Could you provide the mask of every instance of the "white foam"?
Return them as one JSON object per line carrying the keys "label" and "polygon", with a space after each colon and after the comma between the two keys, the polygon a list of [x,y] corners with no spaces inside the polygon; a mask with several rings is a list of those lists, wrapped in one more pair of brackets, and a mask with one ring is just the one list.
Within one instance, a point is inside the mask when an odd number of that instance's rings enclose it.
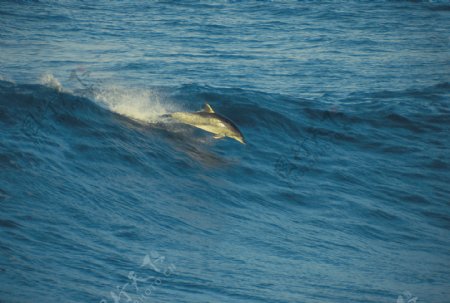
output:
{"label": "white foam", "polygon": [[49,73],[45,74],[40,77],[40,82],[41,84],[55,89],[58,91],[62,91],[63,89],[63,87],[59,81],[53,74]]}
{"label": "white foam", "polygon": [[[166,95],[156,90],[140,88],[129,88],[116,85],[94,85],[87,95],[84,90],[83,95],[84,97],[88,96],[92,100],[98,104],[112,111],[130,118],[136,120],[147,123],[155,123],[161,121],[161,116],[170,113],[180,110],[170,100]],[[63,87],[57,78],[52,73],[46,73],[39,78],[41,84],[55,89],[59,91],[63,91]],[[77,90],[71,93],[77,94]]]}
{"label": "white foam", "polygon": [[172,112],[176,111],[175,107],[165,95],[155,90],[136,88],[126,88],[115,85],[111,85],[95,90],[94,95],[95,101],[106,107],[110,110],[133,119],[148,123],[155,123],[161,120],[160,116]]}

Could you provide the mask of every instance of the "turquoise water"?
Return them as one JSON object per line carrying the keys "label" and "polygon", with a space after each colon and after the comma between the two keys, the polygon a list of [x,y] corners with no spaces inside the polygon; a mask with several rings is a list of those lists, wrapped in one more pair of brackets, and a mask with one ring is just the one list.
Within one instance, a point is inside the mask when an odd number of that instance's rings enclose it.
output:
{"label": "turquoise water", "polygon": [[[450,302],[450,224],[450,131],[450,7],[447,2],[252,2],[165,2],[143,3],[138,1],[81,3],[69,1],[1,1],[0,12],[0,302],[403,302]],[[177,111],[198,111],[206,102],[237,125],[247,140],[246,146],[230,139],[214,140],[211,135],[193,127],[161,119],[161,115]]]}

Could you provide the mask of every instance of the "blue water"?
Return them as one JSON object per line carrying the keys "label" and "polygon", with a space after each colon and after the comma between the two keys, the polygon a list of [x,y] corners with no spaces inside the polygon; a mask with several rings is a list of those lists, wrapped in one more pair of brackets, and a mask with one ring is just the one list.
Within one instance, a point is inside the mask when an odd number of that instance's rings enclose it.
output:
{"label": "blue water", "polygon": [[[86,2],[58,1],[0,1],[0,302],[422,302],[450,302],[450,6],[448,2],[384,1],[307,2],[215,1],[154,2],[101,0]],[[248,142],[245,146],[231,139],[213,140],[212,135],[187,125],[161,120],[161,115],[177,111],[198,111],[205,102],[237,125]]]}

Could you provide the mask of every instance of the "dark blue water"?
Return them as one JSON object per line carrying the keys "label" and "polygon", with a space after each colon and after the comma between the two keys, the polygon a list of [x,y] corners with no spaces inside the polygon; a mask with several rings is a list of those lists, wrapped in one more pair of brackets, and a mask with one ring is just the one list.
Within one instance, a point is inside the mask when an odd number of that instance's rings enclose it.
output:
{"label": "dark blue water", "polygon": [[[145,2],[0,1],[0,302],[450,302],[450,6],[449,2],[351,2],[208,2]],[[237,125],[249,143],[244,146],[231,139],[213,140],[212,135],[189,126],[161,120],[159,116],[176,111],[197,111],[206,102]]]}

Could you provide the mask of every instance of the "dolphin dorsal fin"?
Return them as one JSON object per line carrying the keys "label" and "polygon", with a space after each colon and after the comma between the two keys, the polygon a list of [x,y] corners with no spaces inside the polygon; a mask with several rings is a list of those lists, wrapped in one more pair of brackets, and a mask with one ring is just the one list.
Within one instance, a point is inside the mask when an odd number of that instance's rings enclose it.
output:
{"label": "dolphin dorsal fin", "polygon": [[203,108],[203,111],[209,113],[214,113],[214,111],[211,106],[207,103],[206,102]]}

